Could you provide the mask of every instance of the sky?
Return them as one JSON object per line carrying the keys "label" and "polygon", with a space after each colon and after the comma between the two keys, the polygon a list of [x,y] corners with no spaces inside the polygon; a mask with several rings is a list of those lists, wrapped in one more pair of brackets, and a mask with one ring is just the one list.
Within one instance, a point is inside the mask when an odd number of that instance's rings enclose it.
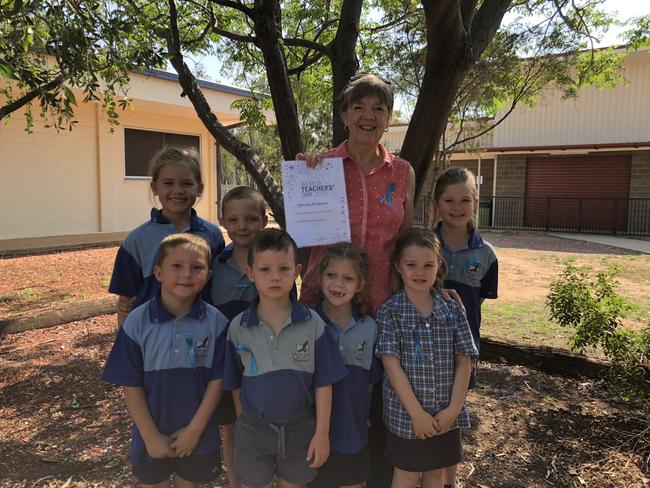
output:
{"label": "sky", "polygon": [[[606,10],[610,13],[615,15],[618,19],[624,21],[634,17],[642,16],[650,14],[650,0],[606,0],[604,5]],[[234,81],[220,72],[221,63],[218,59],[212,56],[206,56],[204,57],[198,57],[193,61],[200,62],[204,66],[207,74],[210,79],[221,83],[230,84],[234,84]],[[618,37],[623,30],[623,28],[613,27],[601,41],[595,47],[605,47],[624,42]],[[174,70],[170,67],[170,71]]]}

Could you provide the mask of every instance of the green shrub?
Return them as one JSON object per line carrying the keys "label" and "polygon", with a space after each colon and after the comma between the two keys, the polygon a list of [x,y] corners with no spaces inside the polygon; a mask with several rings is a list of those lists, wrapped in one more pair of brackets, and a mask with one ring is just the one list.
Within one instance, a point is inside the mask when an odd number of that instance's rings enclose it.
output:
{"label": "green shrub", "polygon": [[631,393],[645,398],[650,397],[650,324],[640,331],[621,327],[621,320],[630,308],[617,293],[618,282],[615,278],[619,268],[613,265],[605,272],[598,273],[595,279],[590,278],[585,270],[581,270],[571,264],[567,264],[561,276],[552,282],[546,300],[552,319],[562,326],[572,327],[574,331],[570,341],[570,348],[584,353],[587,348],[600,348],[611,363],[610,371]]}

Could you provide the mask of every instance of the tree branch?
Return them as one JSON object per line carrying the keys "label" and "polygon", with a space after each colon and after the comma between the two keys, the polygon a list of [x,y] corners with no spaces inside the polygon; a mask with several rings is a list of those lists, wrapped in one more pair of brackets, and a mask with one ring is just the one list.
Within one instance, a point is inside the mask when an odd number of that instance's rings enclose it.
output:
{"label": "tree branch", "polygon": [[293,38],[284,38],[283,43],[289,46],[302,47],[316,51],[317,51],[326,56],[331,57],[333,54],[332,48],[328,46],[307,39]]}
{"label": "tree branch", "polygon": [[288,69],[288,75],[292,76],[300,74],[308,68],[320,60],[325,54],[318,52],[310,57],[305,57],[302,64],[296,67]]}
{"label": "tree branch", "polygon": [[470,34],[472,41],[472,53],[475,61],[479,58],[481,54],[493,38],[502,21],[503,17],[511,4],[512,0],[484,0],[474,17],[471,27]]}
{"label": "tree branch", "polygon": [[169,21],[170,29],[167,36],[167,44],[171,63],[178,74],[178,81],[183,91],[183,96],[187,96],[191,102],[199,118],[210,133],[221,146],[235,156],[242,164],[254,180],[265,199],[269,204],[276,220],[283,228],[285,224],[283,200],[281,191],[268,169],[256,154],[252,148],[239,140],[223,125],[212,111],[204,95],[198,86],[196,79],[184,61],[181,49],[181,44],[178,26],[178,13],[176,7],[175,0],[169,0]]}
{"label": "tree branch", "polygon": [[26,94],[10,103],[7,104],[0,108],[0,120],[15,111],[26,105],[43,93],[50,91],[58,87],[64,82],[65,78],[64,74],[60,74],[54,78],[54,79],[35,88]]}
{"label": "tree branch", "polygon": [[247,7],[239,2],[231,0],[209,0],[213,3],[222,6],[232,8],[239,11],[252,18],[255,13],[254,8]]}
{"label": "tree branch", "polygon": [[233,33],[217,27],[212,28],[212,32],[221,36],[227,38],[231,40],[243,42],[250,43],[257,45],[257,40],[255,37]]}

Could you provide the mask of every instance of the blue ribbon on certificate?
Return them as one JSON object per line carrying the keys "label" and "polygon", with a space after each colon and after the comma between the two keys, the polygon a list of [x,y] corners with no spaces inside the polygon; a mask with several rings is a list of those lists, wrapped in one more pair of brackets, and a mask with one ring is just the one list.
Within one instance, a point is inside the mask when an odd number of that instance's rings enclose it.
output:
{"label": "blue ribbon on certificate", "polygon": [[393,209],[393,194],[396,189],[396,185],[393,181],[393,183],[390,183],[387,187],[386,192],[379,200],[380,205],[384,203],[386,203],[389,209]]}

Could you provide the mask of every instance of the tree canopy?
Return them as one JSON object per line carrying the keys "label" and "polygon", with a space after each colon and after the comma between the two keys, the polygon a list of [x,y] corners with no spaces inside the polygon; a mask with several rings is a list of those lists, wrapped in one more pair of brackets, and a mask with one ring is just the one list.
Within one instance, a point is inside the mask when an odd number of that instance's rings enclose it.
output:
{"label": "tree canopy", "polygon": [[[238,159],[262,191],[278,221],[283,224],[282,194],[273,173],[241,136],[224,127],[211,110],[186,62],[186,56],[197,52],[218,54],[227,70],[256,91],[270,93],[282,155],[289,160],[304,149],[319,150],[346,138],[336,99],[347,80],[359,70],[377,72],[388,78],[412,115],[400,155],[411,162],[416,174],[416,193],[427,192],[442,160],[437,156],[497,125],[519,103],[534,104],[537,92],[550,84],[572,97],[584,84],[611,85],[618,81],[621,57],[613,50],[593,50],[594,43],[615,21],[602,11],[603,0],[371,0],[205,0],[125,1],[109,8],[93,0],[76,0],[72,2],[2,0],[0,48],[4,49],[0,70],[4,76],[16,79],[25,93],[35,93],[43,107],[54,107],[58,123],[70,119],[73,101],[60,76],[73,86],[83,87],[87,99],[96,98],[98,77],[107,78],[109,109],[124,71],[138,64],[157,63],[164,55],[178,73],[183,95],[188,97],[202,122],[223,148]],[[638,18],[630,27],[630,45],[636,48],[647,42],[648,18]],[[241,103],[242,113],[252,123],[260,124],[259,109],[265,102],[263,98]],[[55,56],[57,66],[44,68],[43,53]],[[79,61],[90,48],[92,61]],[[4,85],[10,101],[19,99]],[[47,83],[58,83],[52,96]],[[79,58],[62,55],[79,52]]]}
{"label": "tree canopy", "polygon": [[118,121],[117,104],[128,105],[128,98],[115,96],[126,94],[129,73],[138,69],[164,65],[164,53],[158,44],[152,42],[147,26],[140,23],[136,6],[129,3],[113,3],[100,0],[0,0],[0,74],[5,80],[0,90],[4,97],[0,111],[0,120],[23,107],[27,107],[27,130],[33,126],[32,104],[35,100],[40,107],[40,115],[56,128],[72,127],[75,123],[74,110],[77,100],[71,88],[79,88],[84,94],[83,101],[97,100],[101,103],[111,123]]}

